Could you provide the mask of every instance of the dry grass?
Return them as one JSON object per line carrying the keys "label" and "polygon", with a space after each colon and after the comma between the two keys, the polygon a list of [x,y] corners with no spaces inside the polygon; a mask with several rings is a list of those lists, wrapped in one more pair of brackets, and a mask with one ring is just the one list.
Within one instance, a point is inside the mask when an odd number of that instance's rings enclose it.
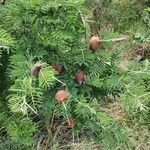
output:
{"label": "dry grass", "polygon": [[121,108],[121,103],[118,101],[107,101],[106,104],[102,106],[102,110],[109,114],[113,119],[114,117],[114,120],[119,121],[125,126],[129,134],[129,136],[133,144],[133,150],[149,150],[150,148],[150,126],[148,129],[148,126],[140,126],[140,128],[138,124],[133,126],[134,125],[128,124],[131,122],[128,122],[126,114],[124,113],[122,107]]}

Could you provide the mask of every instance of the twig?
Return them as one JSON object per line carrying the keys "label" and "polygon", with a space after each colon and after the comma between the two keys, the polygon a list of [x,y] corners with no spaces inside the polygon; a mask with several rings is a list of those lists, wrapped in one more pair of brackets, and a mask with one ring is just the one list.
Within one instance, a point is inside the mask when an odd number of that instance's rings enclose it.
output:
{"label": "twig", "polygon": [[66,116],[69,123],[69,117],[67,113],[67,109],[65,104],[66,103],[62,102],[64,108],[66,112]]}
{"label": "twig", "polygon": [[83,15],[80,10],[78,10],[82,21],[85,28],[86,28],[86,25],[85,20],[83,16]]}
{"label": "twig", "polygon": [[52,130],[54,118],[54,111],[52,117],[51,121],[50,128],[47,127],[48,135],[48,139],[47,137],[45,149],[46,150],[48,149],[48,144],[50,140],[52,137],[52,131],[51,133]]}
{"label": "twig", "polygon": [[40,138],[37,145],[37,150],[41,150],[40,144],[41,146],[42,137],[40,137]]}
{"label": "twig", "polygon": [[59,133],[60,130],[66,122],[67,121],[65,121],[61,123],[61,125],[57,127],[54,137],[53,136],[53,140],[54,142],[56,138],[58,133]]}
{"label": "twig", "polygon": [[115,38],[117,39],[113,39],[103,40],[98,41],[100,42],[117,42],[122,41],[128,39],[126,38]]}
{"label": "twig", "polygon": [[25,103],[37,116],[38,114],[26,101]]}
{"label": "twig", "polygon": [[89,41],[90,35],[90,28],[88,28],[88,24],[86,24],[86,21],[81,11],[79,10],[78,10],[82,21],[83,23],[83,25],[86,31],[86,40]]}
{"label": "twig", "polygon": [[65,83],[54,77],[52,78],[54,79],[60,83],[66,86],[67,86]]}

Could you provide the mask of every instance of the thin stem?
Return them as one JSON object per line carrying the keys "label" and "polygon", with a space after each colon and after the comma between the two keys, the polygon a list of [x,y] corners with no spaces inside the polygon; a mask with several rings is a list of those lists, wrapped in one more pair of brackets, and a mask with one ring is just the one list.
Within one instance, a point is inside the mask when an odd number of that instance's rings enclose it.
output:
{"label": "thin stem", "polygon": [[69,123],[69,117],[67,113],[67,109],[65,104],[64,103],[64,102],[61,103],[63,104],[65,111],[66,109],[66,116]]}
{"label": "thin stem", "polygon": [[82,53],[82,56],[84,62],[85,60],[83,49],[81,49]]}
{"label": "thin stem", "polygon": [[50,140],[52,137],[52,131],[51,133],[52,129],[54,120],[54,112],[53,112],[51,120],[50,127],[47,127],[48,135],[46,142],[45,150],[49,149],[48,148],[48,144]]}
{"label": "thin stem", "polygon": [[102,40],[99,40],[99,42],[116,42],[126,40],[128,38],[117,38],[115,39]]}
{"label": "thin stem", "polygon": [[54,77],[52,78],[54,79],[60,83],[66,86],[68,85],[58,79]]}
{"label": "thin stem", "polygon": [[37,115],[38,115],[36,111],[28,104],[27,104],[26,100],[24,103]]}

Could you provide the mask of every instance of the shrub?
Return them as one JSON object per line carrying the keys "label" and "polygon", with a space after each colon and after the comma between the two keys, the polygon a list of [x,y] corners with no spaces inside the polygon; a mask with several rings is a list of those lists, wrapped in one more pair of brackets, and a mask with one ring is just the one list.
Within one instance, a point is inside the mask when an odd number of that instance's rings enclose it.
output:
{"label": "shrub", "polygon": [[[128,136],[121,124],[115,121],[106,113],[102,111],[98,101],[105,101],[110,94],[115,97],[120,96],[127,112],[136,113],[137,109],[142,108],[147,114],[148,108],[147,97],[149,93],[144,81],[149,79],[149,61],[145,61],[145,67],[143,72],[138,62],[132,63],[126,66],[128,70],[120,70],[118,63],[119,59],[119,55],[123,45],[114,42],[120,35],[111,28],[103,28],[97,33],[102,43],[95,53],[89,51],[89,29],[90,27],[86,18],[89,12],[84,4],[84,0],[69,0],[64,2],[61,0],[50,1],[46,0],[11,0],[0,10],[1,18],[1,27],[15,39],[15,43],[11,49],[11,54],[9,58],[9,65],[6,73],[11,81],[11,86],[8,90],[7,95],[7,103],[1,106],[9,108],[1,118],[1,123],[5,115],[12,121],[4,120],[4,129],[12,140],[28,145],[32,144],[32,136],[42,132],[46,130],[47,137],[44,138],[47,142],[46,147],[54,142],[49,143],[54,133],[55,125],[60,126],[73,119],[76,123],[71,128],[72,133],[88,131],[94,137],[96,141],[102,144],[107,149],[114,149],[121,146],[127,148],[131,146]],[[61,90],[66,91],[65,101],[62,100],[61,103],[57,103],[55,99],[56,93]],[[79,71],[84,72],[84,82],[78,84],[75,73]],[[62,64],[65,70],[58,72],[58,65],[54,69],[54,64]]]}

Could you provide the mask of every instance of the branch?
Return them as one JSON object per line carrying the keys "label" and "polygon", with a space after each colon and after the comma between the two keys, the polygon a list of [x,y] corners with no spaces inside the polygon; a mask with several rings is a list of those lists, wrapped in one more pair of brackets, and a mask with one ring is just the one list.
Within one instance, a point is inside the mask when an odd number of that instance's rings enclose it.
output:
{"label": "branch", "polygon": [[81,11],[82,10],[78,10],[82,21],[84,27],[86,31],[86,38],[88,42],[89,40],[90,36],[89,32],[90,34],[90,28],[86,22],[86,21]]}
{"label": "branch", "polygon": [[58,79],[54,77],[52,77],[52,78],[65,86],[66,86],[68,85]]}
{"label": "branch", "polygon": [[128,39],[126,38],[117,38],[115,39],[102,40],[99,40],[99,42],[118,42]]}
{"label": "branch", "polygon": [[81,11],[79,10],[78,10],[82,21],[84,26],[85,28],[86,26],[85,20]]}
{"label": "branch", "polygon": [[116,39],[103,40],[99,40],[99,42],[118,42],[128,39],[126,38],[118,38]]}

